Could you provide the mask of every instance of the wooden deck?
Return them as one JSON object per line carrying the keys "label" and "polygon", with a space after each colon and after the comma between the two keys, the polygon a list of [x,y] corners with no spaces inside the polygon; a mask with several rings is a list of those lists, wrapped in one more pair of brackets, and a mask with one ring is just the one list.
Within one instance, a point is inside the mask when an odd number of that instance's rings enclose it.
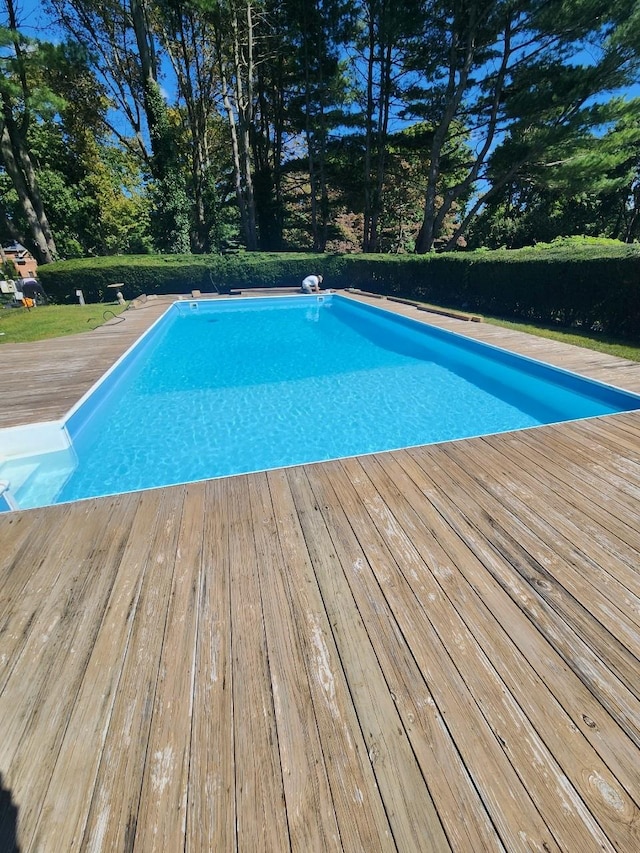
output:
{"label": "wooden deck", "polygon": [[[0,770],[3,786],[0,851],[14,835],[21,851],[316,851],[639,851],[640,835],[640,413],[630,413],[502,435],[280,470],[0,516]],[[640,390],[640,366],[487,326],[421,314],[420,318]],[[75,358],[89,358],[80,340]],[[0,377],[3,401],[13,398]]]}
{"label": "wooden deck", "polygon": [[[129,310],[105,324],[85,333],[31,343],[0,344],[0,352],[3,368],[0,372],[0,387],[4,404],[0,409],[0,428],[36,422],[61,419],[107,370],[168,307],[173,299],[167,297],[148,301],[143,307]],[[102,319],[102,308],[96,305],[96,323]]]}

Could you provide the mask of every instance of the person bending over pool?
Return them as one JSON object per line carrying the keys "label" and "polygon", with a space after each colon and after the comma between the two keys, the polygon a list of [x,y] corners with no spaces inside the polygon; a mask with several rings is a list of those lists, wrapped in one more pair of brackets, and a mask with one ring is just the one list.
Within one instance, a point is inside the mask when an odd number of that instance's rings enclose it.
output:
{"label": "person bending over pool", "polygon": [[321,284],[323,280],[323,275],[313,274],[307,276],[302,282],[302,292],[306,293],[319,292]]}

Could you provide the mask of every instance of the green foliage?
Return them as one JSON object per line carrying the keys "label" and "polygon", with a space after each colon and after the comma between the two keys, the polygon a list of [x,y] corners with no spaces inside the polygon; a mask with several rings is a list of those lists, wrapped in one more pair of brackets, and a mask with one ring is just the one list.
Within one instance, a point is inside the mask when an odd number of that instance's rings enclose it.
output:
{"label": "green foliage", "polygon": [[[417,243],[418,251],[430,251],[451,200],[461,199],[461,193],[474,185],[477,197],[464,216],[459,228],[464,233],[486,199],[490,198],[524,166],[547,166],[570,151],[578,137],[594,130],[592,138],[601,133],[603,120],[599,103],[637,79],[638,51],[622,49],[615,37],[617,26],[627,17],[622,4],[593,0],[582,2],[511,0],[489,3],[484,0],[458,4],[440,0],[429,6],[432,18],[428,21],[424,40],[415,48],[416,96],[412,114],[430,117],[437,129],[431,158],[433,167],[426,196],[424,225]],[[440,142],[447,138],[453,117],[468,128],[474,140],[474,152],[464,181],[447,180],[442,202],[433,204]]]}
{"label": "green foliage", "polygon": [[147,110],[153,153],[151,164],[153,179],[150,190],[152,204],[151,219],[151,227],[155,245],[158,251],[179,254],[190,252],[190,205],[186,190],[185,172],[179,160],[178,128],[173,124],[159,86],[155,81],[147,81],[145,88]]}
{"label": "green foliage", "polygon": [[0,273],[3,280],[13,280],[18,279],[19,275],[17,267],[13,259],[7,258],[8,259],[0,264]]}
{"label": "green foliage", "polygon": [[[640,235],[638,184],[638,165],[640,161],[640,126],[637,100],[625,102],[615,99],[604,105],[597,105],[590,109],[606,129],[595,136],[592,128],[578,128],[572,137],[549,149],[544,159],[523,164],[514,178],[490,200],[484,213],[472,229],[469,243],[473,245],[520,247],[538,241],[548,241],[559,235],[603,235],[629,242]],[[508,149],[504,148],[495,155],[497,168]]]}
{"label": "green foliage", "polygon": [[[58,253],[64,256],[149,251],[178,254],[211,250],[244,227],[249,248],[325,248],[349,251],[360,244],[373,251],[425,251],[455,242],[484,207],[484,219],[473,231],[473,245],[517,247],[563,234],[603,234],[631,241],[640,237],[640,140],[639,105],[610,97],[636,79],[640,52],[640,11],[626,0],[431,0],[427,3],[330,0],[237,2],[233,0],[150,0],[132,5],[111,0],[48,0],[74,41],[55,45],[31,40],[11,29],[0,29],[0,86],[29,145]],[[0,174],[0,224],[6,237],[28,235],[28,217],[17,181],[6,191]],[[168,104],[158,84],[159,72],[170,58],[176,99]],[[392,134],[399,122],[417,122],[415,128]],[[227,109],[233,119],[238,148],[234,150]],[[115,164],[117,152],[129,160],[123,171]]]}
{"label": "green foliage", "polygon": [[[552,245],[515,250],[486,251],[456,256],[438,255],[428,284],[412,288],[412,296],[433,302],[450,304],[467,310],[559,326],[606,332],[635,340],[640,339],[640,248],[617,243],[559,242]],[[464,261],[456,265],[458,258]]]}
{"label": "green foliage", "polygon": [[609,241],[563,240],[544,246],[513,251],[502,250],[420,256],[268,254],[248,253],[226,256],[121,257],[61,262],[42,268],[41,275],[45,289],[57,302],[75,301],[75,288],[82,289],[89,302],[112,298],[107,285],[122,281],[125,298],[146,294],[190,293],[192,289],[215,293],[214,285],[245,289],[298,286],[308,272],[321,272],[328,288],[338,289],[350,287],[471,311],[602,332],[640,340],[640,248]]}

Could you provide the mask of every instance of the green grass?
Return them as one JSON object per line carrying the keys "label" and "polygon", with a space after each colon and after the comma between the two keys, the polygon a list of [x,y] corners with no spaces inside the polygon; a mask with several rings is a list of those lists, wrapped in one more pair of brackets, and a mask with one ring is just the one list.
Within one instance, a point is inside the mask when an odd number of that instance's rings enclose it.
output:
{"label": "green grass", "polygon": [[113,316],[121,313],[125,307],[116,302],[87,305],[47,305],[28,310],[26,308],[12,309],[0,307],[0,344],[7,343],[30,342],[69,335],[92,330],[109,320],[113,320]]}
{"label": "green grass", "polygon": [[520,323],[482,315],[485,321],[492,324],[546,338],[590,349],[633,361],[640,362],[640,345],[614,338],[594,332],[579,332],[575,330],[563,330],[553,327]]}

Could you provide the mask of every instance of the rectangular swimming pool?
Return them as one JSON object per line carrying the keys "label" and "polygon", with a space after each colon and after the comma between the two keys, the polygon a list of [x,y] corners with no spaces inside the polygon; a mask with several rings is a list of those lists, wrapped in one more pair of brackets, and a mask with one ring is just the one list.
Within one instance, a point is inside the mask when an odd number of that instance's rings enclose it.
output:
{"label": "rectangular swimming pool", "polygon": [[32,455],[13,450],[0,467],[0,478],[5,484],[5,498],[12,508],[25,508],[143,489],[512,430],[640,408],[640,397],[335,294],[320,295],[177,302],[54,429],[52,446]]}

